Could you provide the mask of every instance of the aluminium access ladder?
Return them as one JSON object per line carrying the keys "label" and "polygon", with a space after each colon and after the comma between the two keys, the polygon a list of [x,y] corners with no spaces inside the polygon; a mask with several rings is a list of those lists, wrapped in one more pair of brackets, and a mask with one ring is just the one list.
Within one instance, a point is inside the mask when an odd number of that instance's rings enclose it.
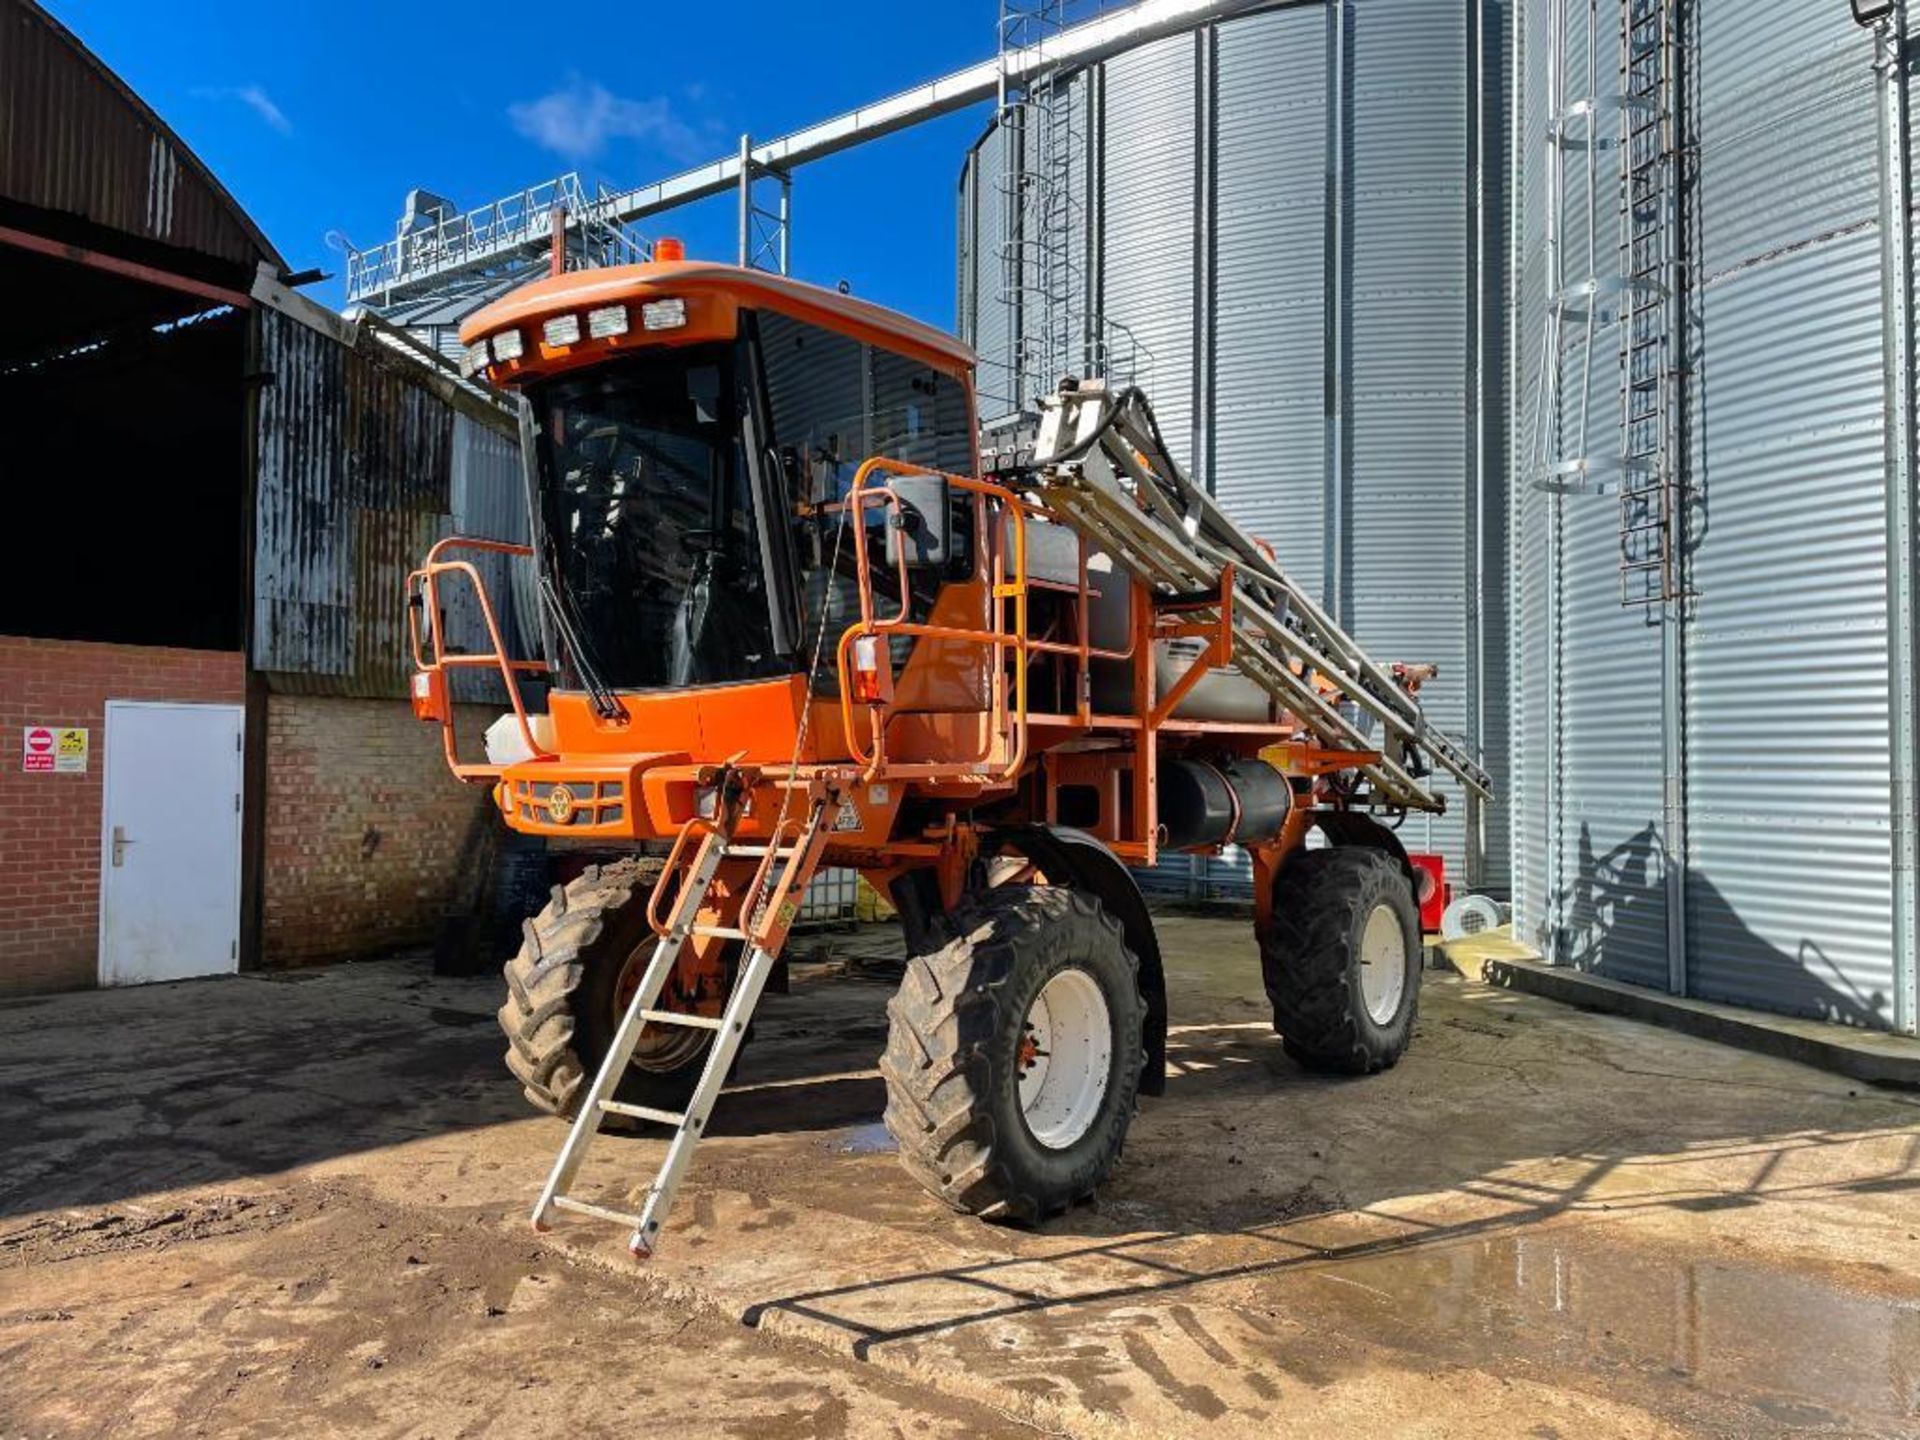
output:
{"label": "aluminium access ladder", "polygon": [[1043,508],[1064,524],[1089,536],[1135,579],[1164,599],[1177,597],[1185,609],[1206,613],[1194,597],[1215,592],[1232,572],[1231,603],[1210,608],[1230,610],[1234,667],[1258,684],[1329,748],[1380,754],[1355,766],[1373,791],[1359,800],[1389,809],[1443,812],[1446,798],[1427,783],[1430,759],[1481,798],[1491,798],[1489,776],[1474,756],[1427,719],[1415,695],[1368,655],[1281,569],[1268,550],[1239,527],[1183,473],[1165,445],[1146,399],[1135,389],[1112,395],[1099,382],[1084,382],[1043,399],[1040,428],[1027,476]]}
{"label": "aluminium access ladder", "polygon": [[[682,831],[655,888],[649,908],[659,938],[645,972],[577,1114],[531,1217],[535,1230],[546,1231],[559,1210],[631,1226],[628,1248],[638,1260],[650,1258],[675,1196],[727,1078],[760,995],[778,959],[829,836],[838,792],[814,780],[804,822],[775,821],[765,841],[738,845],[732,837],[752,788],[750,773],[728,768],[719,777],[715,819],[690,821]],[[590,1147],[610,1114],[671,1127],[670,1145],[637,1214],[579,1199],[570,1190]],[[667,1111],[615,1100],[614,1095],[648,1024],[706,1029],[715,1035],[685,1111]],[[710,1017],[656,1007],[686,942],[697,937],[741,941],[745,952],[722,1015]],[[724,860],[758,860],[753,879],[740,894],[737,920],[731,926],[699,923]],[[673,903],[665,921],[658,918],[660,902],[671,894]],[[789,797],[806,782],[785,780]],[[692,860],[681,861],[685,848],[697,840]]]}

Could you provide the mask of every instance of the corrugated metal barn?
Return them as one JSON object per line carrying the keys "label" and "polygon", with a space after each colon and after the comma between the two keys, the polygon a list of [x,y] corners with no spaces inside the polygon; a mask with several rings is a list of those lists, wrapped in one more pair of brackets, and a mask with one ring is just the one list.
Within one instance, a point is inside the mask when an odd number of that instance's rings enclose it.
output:
{"label": "corrugated metal barn", "polygon": [[[525,541],[527,516],[515,421],[500,405],[428,363],[375,321],[342,321],[330,312],[282,298],[285,309],[263,308],[259,318],[259,364],[270,382],[262,386],[257,407],[256,505],[251,659],[273,688],[295,693],[401,698],[411,666],[404,580],[436,541],[456,533]],[[484,649],[485,636],[474,613],[449,615],[449,638],[473,650]],[[512,585],[492,584],[507,634],[526,639]],[[504,558],[479,560],[483,571],[505,572]]]}
{"label": "corrugated metal barn", "polygon": [[[1065,87],[1082,150],[1073,168],[1071,267],[1081,286],[1077,308],[1109,325],[1111,368],[1143,385],[1180,456],[1375,655],[1439,663],[1442,678],[1422,693],[1439,723],[1477,745],[1504,791],[1506,717],[1504,556],[1503,65],[1507,6],[1482,0],[1318,0],[1278,7],[1142,46],[1082,72]],[[1021,257],[1031,252],[1008,178],[1028,168],[1019,129],[996,123],[973,148],[960,183],[960,331],[983,355],[982,389],[1010,406],[1036,383],[1022,364]],[[1412,847],[1440,850],[1476,888],[1505,889],[1509,849],[1503,808],[1468,806],[1455,788],[1447,817],[1406,822]],[[1245,861],[1197,869],[1180,856],[1153,877],[1158,885],[1200,893],[1245,894]]]}
{"label": "corrugated metal barn", "polygon": [[[338,958],[431,939],[441,919],[477,894],[498,836],[482,796],[454,783],[444,767],[437,731],[417,724],[404,700],[411,658],[404,580],[436,541],[454,533],[524,541],[527,521],[515,423],[508,413],[376,320],[347,321],[286,291],[263,287],[255,319],[259,384],[254,412],[255,479],[249,660],[263,695],[268,811],[262,822],[261,954],[280,963]],[[513,583],[505,556],[481,558],[510,649],[531,654],[532,599]],[[473,596],[451,594],[444,621],[450,642],[478,654],[490,649]],[[463,677],[458,697],[475,704],[462,726],[472,742],[504,701],[497,681],[477,673]]]}
{"label": "corrugated metal barn", "polygon": [[349,324],[286,288],[283,259],[178,137],[65,29],[29,0],[0,0],[0,274],[11,316],[0,346],[0,402],[12,534],[47,563],[7,567],[0,602],[0,897],[10,921],[0,945],[0,993],[164,979],[359,953],[430,939],[486,869],[485,799],[449,782],[435,733],[414,723],[405,703],[404,575],[432,541],[453,528],[514,539],[526,528],[514,422],[496,403],[373,322]]}

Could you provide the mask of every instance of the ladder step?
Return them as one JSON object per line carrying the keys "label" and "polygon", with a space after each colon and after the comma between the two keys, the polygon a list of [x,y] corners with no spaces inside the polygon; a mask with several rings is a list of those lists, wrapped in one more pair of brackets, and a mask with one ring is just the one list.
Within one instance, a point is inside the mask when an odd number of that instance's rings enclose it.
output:
{"label": "ladder step", "polygon": [[635,1228],[639,1226],[640,1218],[637,1214],[615,1210],[565,1195],[556,1195],[551,1203],[557,1208]]}
{"label": "ladder step", "polygon": [[[737,927],[677,922],[658,943],[639,992],[622,1016],[614,1043],[604,1057],[534,1210],[534,1225],[542,1230],[551,1211],[561,1209],[626,1226],[632,1231],[629,1246],[640,1259],[650,1255],[764,987],[777,961],[778,943],[770,949],[747,938],[766,897],[761,894]],[[616,1115],[667,1127],[674,1131],[638,1214],[570,1198],[566,1193],[607,1117]],[[711,1032],[715,1037],[699,1079],[682,1112],[623,1102],[612,1097],[644,1026],[653,1023]],[[715,1017],[668,1008],[661,990],[680,943],[689,935],[745,941],[748,947],[723,1016]],[[710,895],[721,858],[729,854],[785,855],[792,859],[784,883],[801,887],[811,878],[809,861],[832,814],[828,797],[815,796],[803,832],[789,845],[774,839],[758,847],[734,846],[720,830],[707,839],[674,907],[677,918],[713,901]],[[784,939],[785,921],[774,926]]]}
{"label": "ladder step", "polygon": [[683,1112],[674,1112],[609,1099],[598,1102],[602,1111],[678,1128],[687,1118]]}
{"label": "ladder step", "polygon": [[650,1023],[669,1024],[718,1031],[725,1029],[725,1022],[722,1018],[651,1009],[644,1009],[641,1013],[643,1019]]}
{"label": "ladder step", "polygon": [[759,858],[771,853],[777,858],[790,858],[800,853],[797,849],[790,847],[771,849],[764,845],[734,845],[726,848],[723,854],[729,858]]}

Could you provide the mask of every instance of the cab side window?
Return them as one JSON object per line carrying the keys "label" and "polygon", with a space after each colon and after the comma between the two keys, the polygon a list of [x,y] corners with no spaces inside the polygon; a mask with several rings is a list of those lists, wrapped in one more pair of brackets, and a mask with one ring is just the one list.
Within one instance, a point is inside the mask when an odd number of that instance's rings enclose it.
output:
{"label": "cab side window", "polygon": [[874,453],[954,474],[969,474],[972,467],[972,440],[962,385],[949,376],[907,358],[884,352],[874,352],[871,357],[872,391],[871,423]]}
{"label": "cab side window", "polygon": [[963,383],[926,365],[782,315],[762,311],[758,323],[775,443],[798,463],[808,489],[803,498],[820,504],[845,496],[861,462],[879,455],[957,474],[971,472],[973,440]]}
{"label": "cab side window", "polygon": [[797,476],[799,491],[794,500],[814,505],[828,504],[846,496],[859,465],[872,454],[866,347],[853,339],[775,314],[763,312],[759,318],[760,346],[775,444],[790,475]]}
{"label": "cab side window", "polygon": [[[786,316],[762,310],[755,318],[774,449],[792,495],[803,604],[810,635],[824,622],[827,634],[836,637],[859,616],[859,594],[851,537],[840,534],[841,517],[818,512],[845,499],[863,462],[877,456],[957,474],[972,472],[973,439],[964,383],[924,364]],[[972,496],[956,490],[949,495],[948,563],[910,568],[911,613],[924,620],[942,583],[971,569]],[[886,505],[866,506],[864,532],[876,608],[884,615],[897,612],[900,600]],[[900,636],[893,641],[896,663],[903,663],[914,641]]]}

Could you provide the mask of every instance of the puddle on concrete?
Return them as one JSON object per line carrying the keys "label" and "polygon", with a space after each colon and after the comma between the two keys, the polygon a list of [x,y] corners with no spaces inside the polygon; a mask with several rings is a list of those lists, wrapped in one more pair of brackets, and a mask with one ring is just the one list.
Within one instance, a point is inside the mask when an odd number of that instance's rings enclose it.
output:
{"label": "puddle on concrete", "polygon": [[[1262,1258],[1237,1245],[1233,1260],[1220,1264],[1175,1236],[1070,1245],[1064,1253],[877,1279],[811,1301],[807,1314],[844,1325],[868,1347],[942,1331],[991,1336],[997,1323],[1051,1366],[1066,1368],[1091,1354],[1103,1374],[1113,1372],[1124,1337],[1180,1321],[1182,1308],[1223,1307],[1248,1321],[1212,1323],[1202,1347],[1240,1382],[1257,1375],[1277,1386],[1326,1383],[1348,1366],[1372,1368],[1393,1355],[1418,1359],[1420,1369],[1462,1369],[1643,1410],[1691,1432],[1745,1437],[1802,1429],[1853,1436],[1920,1438],[1920,1293],[1909,1279],[1862,1270],[1864,1289],[1848,1288],[1827,1274],[1718,1258],[1696,1258],[1569,1226],[1522,1235],[1365,1241],[1341,1260],[1345,1240],[1329,1234],[1314,1242],[1278,1239]],[[825,1142],[844,1152],[863,1140],[884,1147],[884,1128],[868,1124]]]}
{"label": "puddle on concrete", "polygon": [[1778,1424],[1836,1424],[1851,1418],[1920,1418],[1920,1297],[1892,1298],[1842,1289],[1814,1275],[1710,1259],[1684,1261],[1560,1232],[1400,1250],[1289,1274],[1278,1286],[1298,1319],[1304,1304],[1345,1333],[1499,1372],[1521,1365],[1547,1374],[1583,1371],[1612,1385],[1631,1376],[1684,1385],[1748,1404]]}
{"label": "puddle on concrete", "polygon": [[881,1122],[875,1122],[855,1127],[839,1134],[832,1143],[832,1147],[838,1154],[858,1154],[897,1153],[897,1144]]}

